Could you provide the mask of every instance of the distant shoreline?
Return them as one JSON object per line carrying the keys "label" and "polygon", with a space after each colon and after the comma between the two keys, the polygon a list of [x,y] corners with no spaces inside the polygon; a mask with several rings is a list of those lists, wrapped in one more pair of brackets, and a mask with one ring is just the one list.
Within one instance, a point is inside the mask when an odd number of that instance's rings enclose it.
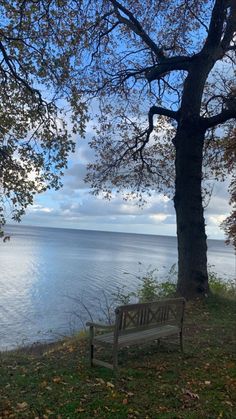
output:
{"label": "distant shoreline", "polygon": [[[40,229],[48,229],[53,230],[68,231],[73,232],[71,231],[80,232],[102,233],[111,234],[116,234],[120,235],[125,234],[135,236],[144,236],[159,237],[176,239],[177,241],[177,235],[166,235],[147,233],[138,233],[132,232],[118,231],[90,229],[83,229],[67,227],[58,227],[46,226],[32,225],[24,224],[20,223],[22,224],[5,224],[4,228],[7,234],[7,228],[12,228],[21,229],[26,228],[35,229],[33,228]],[[225,239],[208,238],[207,241],[217,241],[225,243]],[[234,248],[233,247],[232,245],[225,245],[230,248]]]}

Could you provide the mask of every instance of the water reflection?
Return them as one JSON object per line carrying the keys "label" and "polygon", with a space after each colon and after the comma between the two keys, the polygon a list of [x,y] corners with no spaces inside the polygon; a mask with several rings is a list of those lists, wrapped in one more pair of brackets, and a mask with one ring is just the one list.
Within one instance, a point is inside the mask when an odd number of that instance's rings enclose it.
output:
{"label": "water reflection", "polygon": [[[1,266],[0,293],[0,348],[12,347],[26,341],[30,343],[35,341],[55,338],[70,331],[70,314],[77,308],[75,302],[67,297],[76,296],[86,300],[87,304],[93,307],[94,311],[99,310],[99,305],[95,297],[101,294],[102,290],[114,291],[116,287],[126,285],[128,290],[136,289],[138,281],[136,277],[140,268],[139,262],[143,262],[143,271],[150,266],[159,268],[160,279],[164,271],[163,266],[169,267],[177,261],[176,239],[171,237],[152,236],[71,230],[24,227],[20,226],[9,229],[12,236],[11,242],[4,243],[0,242],[0,260]],[[216,264],[216,272],[234,275],[234,253],[221,242],[214,241],[209,243],[209,261]],[[124,271],[131,274],[125,276]]]}

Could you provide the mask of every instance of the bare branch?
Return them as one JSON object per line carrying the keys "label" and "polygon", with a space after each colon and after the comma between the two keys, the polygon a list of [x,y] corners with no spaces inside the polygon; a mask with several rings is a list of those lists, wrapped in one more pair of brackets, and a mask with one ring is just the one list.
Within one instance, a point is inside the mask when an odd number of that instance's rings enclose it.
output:
{"label": "bare branch", "polygon": [[[129,10],[116,0],[110,0],[114,7],[116,12],[116,14],[120,22],[124,23],[137,34],[154,53],[160,59],[164,58],[164,54],[162,49],[157,46],[155,42],[151,39],[144,29],[140,23]],[[125,17],[121,15],[120,10],[124,15],[128,16],[126,17]]]}
{"label": "bare branch", "polygon": [[173,111],[165,108],[156,106],[152,106],[149,111],[149,118],[154,116],[155,115],[160,115],[168,117],[176,120],[177,122],[180,114],[176,111]]}
{"label": "bare branch", "polygon": [[230,51],[236,51],[236,45],[231,45],[225,50]]}
{"label": "bare branch", "polygon": [[207,38],[203,47],[202,52],[220,46],[221,37],[222,37],[224,22],[226,17],[228,0],[215,0],[215,4],[213,9]]}
{"label": "bare branch", "polygon": [[184,56],[174,56],[176,57],[164,58],[157,64],[152,67],[147,69],[146,73],[146,77],[149,82],[153,81],[154,80],[158,80],[164,76],[168,73],[175,70],[181,70],[188,71],[190,67],[190,65],[192,61],[192,57]]}
{"label": "bare branch", "polygon": [[[232,41],[234,34],[236,31],[236,4],[235,0],[233,1],[231,1],[231,5],[230,14],[227,20],[227,23],[224,36],[222,42],[221,40],[221,45],[224,51],[225,50],[229,50],[230,46],[230,42]],[[234,48],[235,50],[235,45]]]}
{"label": "bare branch", "polygon": [[202,118],[202,122],[205,129],[211,128],[216,126],[217,125],[222,124],[226,122],[230,119],[236,119],[236,109],[228,109],[224,110],[219,114],[212,117],[206,118]]}
{"label": "bare branch", "polygon": [[145,131],[144,134],[146,134],[146,138],[138,150],[140,152],[141,160],[142,158],[142,151],[147,143],[148,143],[150,136],[154,128],[153,119],[154,115],[160,115],[169,117],[173,119],[178,120],[178,112],[173,111],[168,109],[156,106],[152,106],[149,110],[148,114],[148,118],[149,126]]}

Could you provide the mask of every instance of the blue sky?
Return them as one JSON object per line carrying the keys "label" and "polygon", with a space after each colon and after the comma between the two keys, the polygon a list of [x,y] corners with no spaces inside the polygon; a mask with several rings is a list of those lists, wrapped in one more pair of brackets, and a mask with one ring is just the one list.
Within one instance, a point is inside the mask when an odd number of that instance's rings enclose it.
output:
{"label": "blue sky", "polygon": [[[83,229],[163,235],[176,235],[176,230],[175,213],[172,200],[164,196],[157,193],[153,194],[148,200],[147,204],[141,209],[134,201],[124,201],[121,195],[115,195],[111,201],[104,200],[102,196],[98,197],[94,197],[87,185],[83,181],[86,171],[86,165],[92,158],[92,153],[87,144],[87,140],[79,140],[75,154],[70,158],[69,165],[63,180],[64,186],[58,191],[49,191],[36,197],[34,205],[28,208],[26,215],[23,217],[22,224],[53,227]],[[230,210],[228,203],[229,198],[227,188],[227,182],[221,183],[215,182],[213,189],[212,198],[205,212],[205,216],[207,227],[207,234],[209,238],[224,239],[224,233],[219,227],[220,222],[229,214]]]}

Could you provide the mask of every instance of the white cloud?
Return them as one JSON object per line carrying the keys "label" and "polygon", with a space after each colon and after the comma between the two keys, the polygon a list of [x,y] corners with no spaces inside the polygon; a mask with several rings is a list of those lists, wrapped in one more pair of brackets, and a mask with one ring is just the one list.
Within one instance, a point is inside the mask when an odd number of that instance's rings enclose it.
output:
{"label": "white cloud", "polygon": [[208,222],[209,226],[211,224],[218,226],[221,222],[223,222],[226,217],[226,214],[222,215],[224,214],[216,216],[209,216],[208,218]]}
{"label": "white cloud", "polygon": [[48,214],[53,212],[54,211],[53,208],[45,207],[41,206],[43,205],[36,204],[29,207],[29,212],[36,213],[36,212],[39,213],[46,213]]}
{"label": "white cloud", "polygon": [[149,216],[149,218],[155,222],[159,223],[167,219],[168,215],[160,213],[161,214],[154,214]]}

